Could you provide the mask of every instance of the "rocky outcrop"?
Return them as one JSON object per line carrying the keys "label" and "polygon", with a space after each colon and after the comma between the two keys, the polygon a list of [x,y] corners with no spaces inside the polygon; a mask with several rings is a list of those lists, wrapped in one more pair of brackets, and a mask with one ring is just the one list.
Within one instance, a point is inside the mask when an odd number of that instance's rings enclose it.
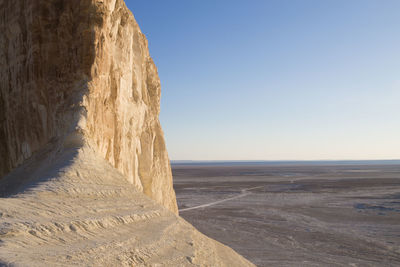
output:
{"label": "rocky outcrop", "polygon": [[62,150],[71,139],[78,140],[82,145],[87,144],[119,171],[133,184],[147,195],[172,211],[178,212],[172,184],[172,176],[163,136],[158,117],[160,104],[160,84],[156,68],[149,54],[145,37],[141,32],[133,16],[122,0],[51,0],[47,1],[35,0],[20,0],[12,1],[0,0],[0,177],[9,172],[49,144],[57,150]]}
{"label": "rocky outcrop", "polygon": [[229,248],[203,235],[177,215],[177,208],[169,161],[158,117],[160,110],[160,83],[156,68],[149,54],[146,39],[122,0],[0,0],[0,178],[0,266],[211,266],[253,266],[249,262]]}

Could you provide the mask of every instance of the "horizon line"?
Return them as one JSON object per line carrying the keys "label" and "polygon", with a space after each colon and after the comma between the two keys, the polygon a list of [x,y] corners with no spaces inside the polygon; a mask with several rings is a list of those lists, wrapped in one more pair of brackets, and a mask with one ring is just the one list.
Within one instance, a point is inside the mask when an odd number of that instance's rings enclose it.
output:
{"label": "horizon line", "polygon": [[287,159],[267,160],[229,160],[231,159],[223,160],[176,160],[170,159],[171,162],[178,162],[176,161],[185,162],[299,162],[320,161],[400,161],[400,158],[396,159],[306,159],[302,160],[296,159]]}
{"label": "horizon line", "polygon": [[380,159],[382,160],[170,160],[170,165],[214,165],[400,165],[400,159],[390,159],[386,160]]}

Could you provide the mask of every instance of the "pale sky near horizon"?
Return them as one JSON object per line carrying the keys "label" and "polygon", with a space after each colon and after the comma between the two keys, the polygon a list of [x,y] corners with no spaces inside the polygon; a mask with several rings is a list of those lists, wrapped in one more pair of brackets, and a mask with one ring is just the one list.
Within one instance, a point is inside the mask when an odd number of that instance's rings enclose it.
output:
{"label": "pale sky near horizon", "polygon": [[400,0],[394,0],[200,0],[148,0],[144,1],[126,0],[127,5],[133,12],[143,32],[148,37],[150,52],[158,68],[162,86],[161,121],[165,135],[169,155],[172,160],[311,160],[334,159],[400,159]]}

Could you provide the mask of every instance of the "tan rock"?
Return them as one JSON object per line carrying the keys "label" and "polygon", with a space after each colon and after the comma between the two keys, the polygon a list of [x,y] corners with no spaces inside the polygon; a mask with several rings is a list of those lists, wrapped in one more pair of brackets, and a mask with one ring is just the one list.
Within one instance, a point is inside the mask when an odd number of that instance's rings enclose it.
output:
{"label": "tan rock", "polygon": [[[0,265],[23,266],[212,266],[254,266],[229,248],[199,233],[193,226],[144,195],[119,172],[87,145],[81,147],[73,140],[62,151],[55,154],[51,151],[39,153],[12,172],[0,182],[1,187],[12,193],[8,197],[0,198]],[[24,187],[17,189],[21,182],[25,179]]]}
{"label": "tan rock", "polygon": [[18,1],[0,1],[1,23],[0,53],[1,58],[0,77],[1,86],[0,105],[0,175],[3,175],[22,163],[47,143],[52,142],[62,146],[65,136],[76,130],[84,134],[85,140],[89,144],[143,192],[176,213],[177,207],[172,184],[172,176],[164,140],[158,117],[160,102],[160,83],[156,68],[149,54],[146,40],[130,11],[126,7],[123,1],[97,1],[91,0],[77,1],[57,0],[44,2],[37,0],[20,0]]}
{"label": "tan rock", "polygon": [[177,207],[169,161],[159,120],[160,84],[156,68],[149,54],[146,39],[122,0],[0,0],[0,178],[0,236],[0,265],[37,266],[253,266],[249,262],[229,248],[203,235],[177,215]]}

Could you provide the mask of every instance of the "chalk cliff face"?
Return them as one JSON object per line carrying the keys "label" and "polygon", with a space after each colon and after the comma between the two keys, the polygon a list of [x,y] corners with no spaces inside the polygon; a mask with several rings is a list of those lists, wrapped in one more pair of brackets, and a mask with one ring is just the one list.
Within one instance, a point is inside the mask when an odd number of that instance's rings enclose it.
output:
{"label": "chalk cliff face", "polygon": [[14,1],[0,0],[0,177],[6,174],[46,147],[51,146],[60,151],[72,142],[89,146],[123,174],[127,180],[147,195],[172,211],[177,212],[176,200],[172,185],[172,177],[167,153],[158,117],[160,110],[160,83],[156,68],[149,54],[146,39],[140,30],[133,16],[122,0],[48,0],[18,0]]}
{"label": "chalk cliff face", "polygon": [[254,266],[229,248],[203,235],[177,215],[177,207],[169,161],[159,120],[160,84],[156,68],[149,54],[146,39],[122,0],[0,0],[0,178],[0,266],[190,266]]}

